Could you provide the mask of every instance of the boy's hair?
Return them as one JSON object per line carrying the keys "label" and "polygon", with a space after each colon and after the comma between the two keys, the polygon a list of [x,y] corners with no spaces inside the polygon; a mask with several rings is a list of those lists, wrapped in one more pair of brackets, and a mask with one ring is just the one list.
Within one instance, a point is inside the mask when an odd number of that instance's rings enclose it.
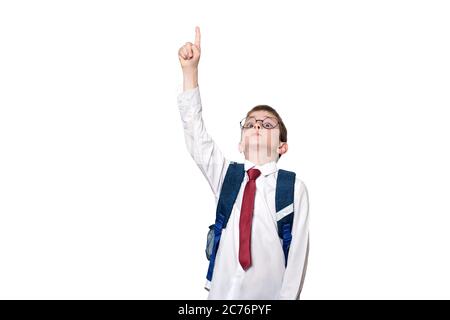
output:
{"label": "boy's hair", "polygon": [[[287,142],[287,130],[282,119],[275,109],[267,105],[258,105],[254,107],[247,113],[246,118],[248,118],[251,113],[257,111],[266,111],[270,113],[278,120],[280,132],[280,142]],[[279,159],[281,156],[281,154],[279,154]]]}

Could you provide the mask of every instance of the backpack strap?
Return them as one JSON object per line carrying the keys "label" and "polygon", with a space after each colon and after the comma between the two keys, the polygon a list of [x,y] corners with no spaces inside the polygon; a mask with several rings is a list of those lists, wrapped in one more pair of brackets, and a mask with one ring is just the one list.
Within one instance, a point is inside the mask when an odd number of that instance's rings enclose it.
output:
{"label": "backpack strap", "polygon": [[216,218],[214,228],[214,241],[206,280],[211,281],[214,267],[215,259],[223,228],[226,228],[234,204],[240,189],[245,174],[244,163],[231,162],[227,170],[221,190],[216,212]]}
{"label": "backpack strap", "polygon": [[278,232],[279,237],[283,240],[283,250],[285,257],[285,266],[287,266],[289,248],[292,240],[292,229],[294,214],[294,197],[295,177],[295,173],[287,170],[279,169],[278,174],[276,188],[275,201]]}

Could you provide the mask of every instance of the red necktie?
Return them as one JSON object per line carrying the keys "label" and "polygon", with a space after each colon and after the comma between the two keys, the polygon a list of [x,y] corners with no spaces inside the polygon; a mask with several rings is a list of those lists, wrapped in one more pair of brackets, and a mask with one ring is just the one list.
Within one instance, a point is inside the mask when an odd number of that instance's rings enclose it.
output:
{"label": "red necktie", "polygon": [[243,269],[246,270],[251,266],[251,253],[250,249],[251,241],[251,230],[253,213],[254,205],[254,200],[256,188],[256,180],[261,173],[259,169],[249,169],[247,172],[249,179],[245,186],[240,216],[239,233],[240,242],[239,245],[239,261]]}

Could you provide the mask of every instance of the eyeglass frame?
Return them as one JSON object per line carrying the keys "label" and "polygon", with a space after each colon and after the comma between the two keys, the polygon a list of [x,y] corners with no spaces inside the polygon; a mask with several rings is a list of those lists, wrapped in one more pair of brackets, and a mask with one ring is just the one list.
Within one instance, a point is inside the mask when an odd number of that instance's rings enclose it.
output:
{"label": "eyeglass frame", "polygon": [[[250,118],[254,118],[255,120],[255,124],[259,121],[261,121],[262,122],[261,127],[262,128],[269,130],[275,129],[279,127],[280,123],[278,119],[277,118],[268,116],[261,120],[262,119],[255,119],[257,118],[252,116],[250,117],[245,117],[240,121],[240,125],[241,129],[253,129],[251,128],[245,128],[242,124],[243,121]],[[276,123],[278,124],[272,128],[267,128],[263,126],[264,120],[268,119],[266,118],[275,119]]]}

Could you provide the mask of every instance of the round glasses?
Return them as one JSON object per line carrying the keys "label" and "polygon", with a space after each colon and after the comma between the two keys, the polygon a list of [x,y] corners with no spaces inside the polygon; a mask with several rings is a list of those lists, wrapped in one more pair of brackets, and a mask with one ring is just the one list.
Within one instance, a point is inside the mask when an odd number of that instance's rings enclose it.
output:
{"label": "round glasses", "polygon": [[250,129],[254,127],[259,120],[262,124],[262,128],[267,129],[273,129],[277,127],[279,123],[277,119],[273,117],[265,117],[267,118],[257,120],[255,117],[247,117],[249,118],[245,118],[240,121],[240,125],[241,129]]}

